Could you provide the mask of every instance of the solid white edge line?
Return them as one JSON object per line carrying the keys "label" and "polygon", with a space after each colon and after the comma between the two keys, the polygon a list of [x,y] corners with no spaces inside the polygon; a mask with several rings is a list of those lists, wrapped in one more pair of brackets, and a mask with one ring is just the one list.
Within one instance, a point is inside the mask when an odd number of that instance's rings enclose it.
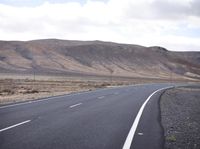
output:
{"label": "solid white edge line", "polygon": [[22,125],[31,121],[32,120],[28,120],[14,125],[13,125],[0,130],[0,132],[2,132],[9,129]]}
{"label": "solid white edge line", "polygon": [[31,102],[23,102],[25,103],[20,103],[8,105],[2,106],[1,105],[0,109],[11,107],[15,106],[22,105],[30,103]]}
{"label": "solid white edge line", "polygon": [[[68,97],[73,96],[79,95],[82,94],[92,93],[91,92],[91,91],[86,91],[84,92],[79,92],[72,94],[66,94],[58,96],[53,96],[47,97],[43,99],[42,99],[27,101],[20,103],[13,103],[9,105],[0,106],[0,110],[1,109],[17,106],[24,105],[34,103],[46,101],[53,99],[58,98],[61,96],[65,96],[63,97],[70,96]],[[146,84],[136,84],[134,85],[127,85],[117,86],[110,88],[104,88],[100,89],[101,91],[104,90],[110,90],[118,88],[130,87],[134,87],[144,85],[148,85]],[[96,90],[92,91],[93,92],[96,92],[100,90]]]}
{"label": "solid white edge line", "polygon": [[71,105],[70,108],[71,108],[81,105],[83,103],[76,103],[78,104]]}
{"label": "solid white edge line", "polygon": [[50,100],[48,99],[53,97],[50,97],[48,98],[36,100],[33,101],[33,100],[20,103],[15,103],[10,105],[0,106],[0,109],[2,109],[16,106],[30,104],[31,103],[35,103],[47,100]]}
{"label": "solid white edge line", "polygon": [[[49,100],[54,99],[60,97],[58,96],[53,96],[51,97],[47,97],[43,99],[42,99],[27,101],[20,103],[15,103],[8,105],[0,106],[0,110],[1,109],[17,106],[24,105],[32,103],[40,102]],[[107,88],[99,89],[102,90],[111,90],[116,88],[131,87],[143,85],[144,84],[138,84],[134,85],[120,86],[113,87],[111,88]],[[79,92],[72,94],[65,94],[60,96],[66,96],[64,97],[69,96],[73,96],[83,94],[91,93],[91,91],[87,91],[83,92]],[[94,92],[99,91],[99,90],[94,90]]]}
{"label": "solid white edge line", "polygon": [[144,109],[147,103],[153,95],[162,90],[164,90],[174,87],[172,86],[168,87],[167,87],[159,89],[153,92],[146,100],[141,107],[136,117],[130,130],[124,144],[122,149],[130,149],[132,142],[133,139],[138,125],[140,119],[142,115]]}

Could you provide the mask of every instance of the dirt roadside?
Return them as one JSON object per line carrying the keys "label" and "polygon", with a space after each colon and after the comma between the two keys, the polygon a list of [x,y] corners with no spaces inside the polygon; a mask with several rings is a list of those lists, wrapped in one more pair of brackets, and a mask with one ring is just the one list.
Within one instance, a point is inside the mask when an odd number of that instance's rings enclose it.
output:
{"label": "dirt roadside", "polygon": [[61,80],[63,81],[57,80],[40,80],[20,79],[0,79],[0,105],[16,102],[18,102],[30,100],[34,100],[42,98],[54,96],[67,94],[77,92],[94,90],[100,88],[104,88],[108,87],[115,86],[123,85],[124,83],[115,82],[109,83],[110,82],[95,81],[91,81],[71,80]]}
{"label": "dirt roadside", "polygon": [[200,149],[200,87],[195,86],[197,87],[181,87],[173,89],[167,90],[161,97],[160,103],[161,109],[161,122],[164,130],[165,140],[164,149]]}

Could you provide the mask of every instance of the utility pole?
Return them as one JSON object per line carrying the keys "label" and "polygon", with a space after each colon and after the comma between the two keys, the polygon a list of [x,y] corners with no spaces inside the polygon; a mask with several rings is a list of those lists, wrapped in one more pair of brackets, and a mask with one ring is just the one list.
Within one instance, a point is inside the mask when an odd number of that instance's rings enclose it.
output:
{"label": "utility pole", "polygon": [[35,69],[33,70],[34,72],[34,83],[35,81]]}
{"label": "utility pole", "polygon": [[171,85],[173,83],[172,76],[172,69],[170,69],[170,79]]}
{"label": "utility pole", "polygon": [[110,79],[112,85],[113,79],[113,72],[114,72],[111,68],[110,70],[110,75],[111,73]]}
{"label": "utility pole", "polygon": [[35,66],[31,67],[33,68],[33,79],[35,83],[36,74],[34,73],[36,73],[35,70]]}

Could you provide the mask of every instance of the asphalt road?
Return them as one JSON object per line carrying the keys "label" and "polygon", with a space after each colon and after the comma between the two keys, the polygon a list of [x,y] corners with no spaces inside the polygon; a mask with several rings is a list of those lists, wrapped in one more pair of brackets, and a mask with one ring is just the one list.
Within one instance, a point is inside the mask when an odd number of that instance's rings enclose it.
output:
{"label": "asphalt road", "polygon": [[[163,146],[163,131],[160,125],[159,110],[158,101],[159,103],[159,97],[163,90],[152,94],[155,91],[162,88],[171,86],[166,84],[149,84],[147,85],[142,85],[102,89],[94,91],[48,98],[36,101],[35,101],[3,106],[0,107],[0,149],[123,149],[129,149],[124,143],[127,141],[131,128],[136,127],[134,134],[129,140],[131,149],[161,149]],[[149,100],[145,106],[137,125],[133,126],[139,111],[141,110],[141,107],[148,98],[149,96]]]}

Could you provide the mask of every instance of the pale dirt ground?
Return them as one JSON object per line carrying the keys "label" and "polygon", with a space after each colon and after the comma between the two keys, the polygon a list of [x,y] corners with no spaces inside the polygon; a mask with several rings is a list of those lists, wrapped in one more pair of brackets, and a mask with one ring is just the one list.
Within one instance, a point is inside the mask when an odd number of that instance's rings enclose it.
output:
{"label": "pale dirt ground", "polygon": [[[146,83],[151,83],[170,82],[170,80],[164,80],[152,78],[125,78],[106,76],[102,77],[88,76],[59,76],[35,75],[36,76],[32,75],[23,74],[25,75],[19,74],[6,74],[0,73],[0,104],[4,104],[16,102],[29,100],[38,99],[46,97],[61,95],[67,94],[75,92],[86,91],[93,90],[99,88],[111,87],[125,85],[130,85]],[[177,81],[180,82],[180,80]]]}
{"label": "pale dirt ground", "polygon": [[56,79],[54,80],[40,80],[20,79],[0,79],[0,104],[4,104],[9,103],[23,101],[36,99],[53,96],[62,95],[76,92],[94,90],[98,88],[103,88],[107,87],[123,85],[124,84],[128,84],[128,81],[127,83],[119,82],[112,82],[112,83],[104,81],[90,81],[84,80],[86,81],[80,80],[63,80],[61,81]]}
{"label": "pale dirt ground", "polygon": [[172,89],[167,91],[162,95],[160,105],[161,103],[161,116],[162,122],[161,120],[164,130],[165,140],[164,149],[200,149],[200,86],[194,86],[192,87],[183,87]]}

